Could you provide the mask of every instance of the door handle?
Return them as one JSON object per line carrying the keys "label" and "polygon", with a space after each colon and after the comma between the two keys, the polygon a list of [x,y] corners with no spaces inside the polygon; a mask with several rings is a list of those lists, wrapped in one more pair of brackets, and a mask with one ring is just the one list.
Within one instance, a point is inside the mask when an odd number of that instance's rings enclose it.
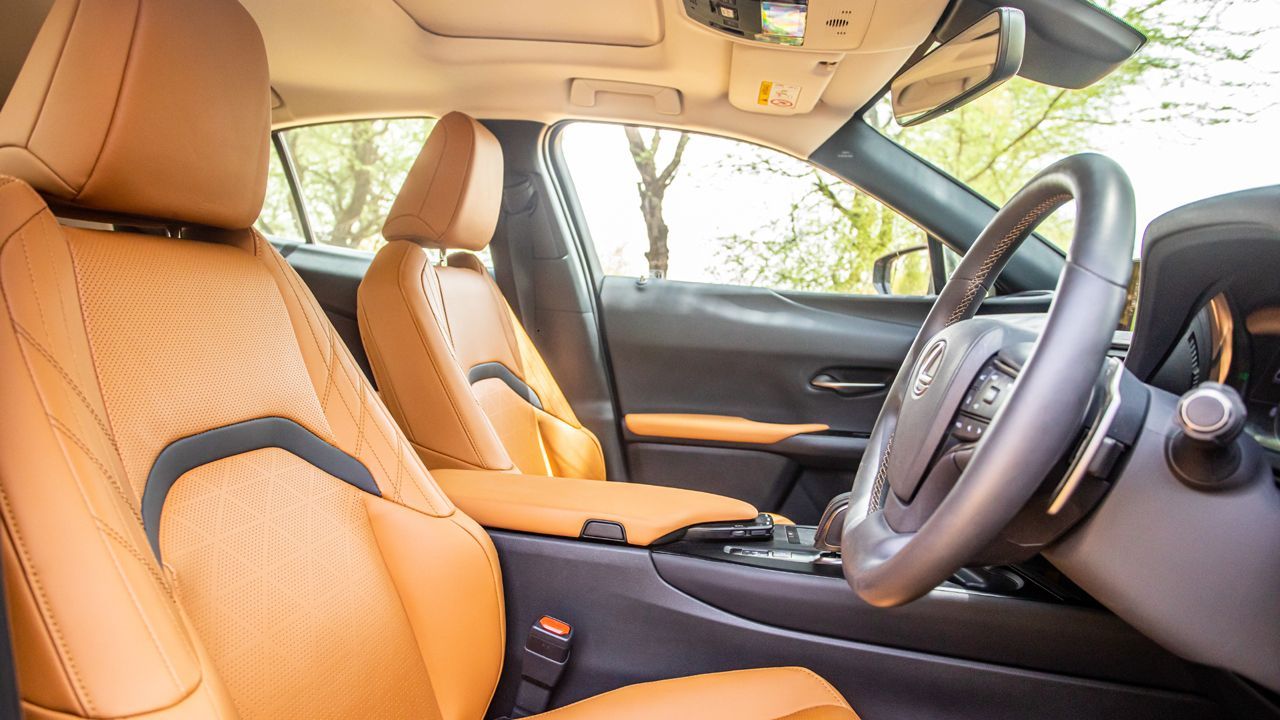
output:
{"label": "door handle", "polygon": [[837,381],[826,375],[821,375],[814,378],[810,381],[811,386],[816,388],[830,390],[837,392],[849,392],[883,390],[886,386],[886,383],[880,382],[845,382]]}

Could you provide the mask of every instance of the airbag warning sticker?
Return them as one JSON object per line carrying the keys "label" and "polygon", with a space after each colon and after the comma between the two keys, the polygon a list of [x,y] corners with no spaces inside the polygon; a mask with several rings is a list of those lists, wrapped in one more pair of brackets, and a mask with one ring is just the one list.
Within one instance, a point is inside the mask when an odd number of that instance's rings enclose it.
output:
{"label": "airbag warning sticker", "polygon": [[800,86],[777,83],[770,81],[763,81],[760,86],[758,96],[758,104],[764,106],[771,106],[786,109],[795,108],[801,90]]}

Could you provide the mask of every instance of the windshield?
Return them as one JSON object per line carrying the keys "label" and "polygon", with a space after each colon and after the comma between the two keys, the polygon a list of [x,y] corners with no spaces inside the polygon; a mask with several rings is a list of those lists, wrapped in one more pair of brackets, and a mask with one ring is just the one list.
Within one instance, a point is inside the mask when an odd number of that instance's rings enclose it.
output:
{"label": "windshield", "polygon": [[[1136,56],[1098,83],[1076,91],[1047,86],[1019,77],[943,118],[905,129],[893,122],[887,96],[866,114],[867,122],[1000,206],[1038,171],[1062,157],[1085,151],[1101,152],[1115,159],[1127,170],[1135,188],[1139,233],[1156,216],[1191,201],[1240,189],[1280,183],[1280,6],[1273,2],[1245,0],[1119,0],[1098,4],[1143,32],[1149,40]],[[1048,219],[1038,232],[1061,248],[1069,244],[1072,216],[1069,208]]]}

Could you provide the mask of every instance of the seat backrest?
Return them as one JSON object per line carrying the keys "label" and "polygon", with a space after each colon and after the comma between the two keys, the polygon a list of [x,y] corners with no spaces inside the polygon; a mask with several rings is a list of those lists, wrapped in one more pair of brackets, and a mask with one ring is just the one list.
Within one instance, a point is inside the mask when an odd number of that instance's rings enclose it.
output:
{"label": "seat backrest", "polygon": [[[489,242],[497,222],[502,189],[502,152],[497,139],[476,120],[455,111],[440,119],[414,164],[383,228],[388,244],[379,251],[360,286],[358,295],[360,332],[382,397],[429,468],[513,470],[529,474],[605,479],[605,465],[598,439],[579,421],[546,364],[477,255]],[[461,250],[448,256],[448,266],[432,265],[429,250]]]}
{"label": "seat backrest", "polygon": [[[314,717],[481,718],[499,677],[504,643],[502,593],[496,555],[487,534],[444,497],[368,384],[306,287],[268,242],[251,229],[263,199],[269,143],[269,87],[265,49],[252,19],[235,0],[56,0],[0,119],[0,287],[6,316],[0,327],[0,544],[23,708],[37,717]],[[156,234],[94,231],[60,225],[45,200],[68,213],[156,227]]]}

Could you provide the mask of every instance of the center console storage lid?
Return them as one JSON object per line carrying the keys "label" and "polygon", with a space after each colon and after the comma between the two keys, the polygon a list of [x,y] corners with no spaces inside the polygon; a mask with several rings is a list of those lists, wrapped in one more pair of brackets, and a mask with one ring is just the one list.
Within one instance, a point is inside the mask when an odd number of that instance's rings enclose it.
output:
{"label": "center console storage lid", "polygon": [[432,471],[433,478],[454,504],[484,527],[573,538],[586,536],[644,546],[685,527],[706,523],[751,520],[757,517],[758,511],[747,503],[731,498],[695,491],[632,483],[526,475],[491,471],[441,469]]}

